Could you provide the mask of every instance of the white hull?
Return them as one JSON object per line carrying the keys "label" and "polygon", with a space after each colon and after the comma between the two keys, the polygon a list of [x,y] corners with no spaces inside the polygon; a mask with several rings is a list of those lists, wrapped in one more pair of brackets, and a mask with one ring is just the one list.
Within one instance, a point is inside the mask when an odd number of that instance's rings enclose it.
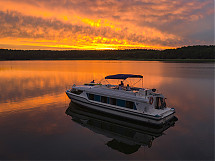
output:
{"label": "white hull", "polygon": [[90,100],[87,98],[83,96],[74,94],[68,91],[66,91],[66,92],[68,96],[71,100],[73,102],[86,107],[92,109],[106,113],[107,113],[130,119],[145,122],[151,124],[159,125],[163,125],[164,124],[174,117],[174,112],[173,112],[168,115],[164,117],[157,117],[148,115],[136,110],[126,109],[122,107],[112,105],[94,101]]}

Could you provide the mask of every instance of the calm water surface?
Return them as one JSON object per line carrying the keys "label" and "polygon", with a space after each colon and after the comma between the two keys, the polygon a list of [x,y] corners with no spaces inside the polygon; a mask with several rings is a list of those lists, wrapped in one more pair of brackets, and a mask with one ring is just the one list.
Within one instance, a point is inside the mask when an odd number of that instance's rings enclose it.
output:
{"label": "calm water surface", "polygon": [[[25,160],[32,159],[55,159],[94,160],[193,160],[213,160],[214,156],[214,64],[183,63],[144,62],[138,61],[0,61],[0,68],[0,160],[11,159]],[[178,119],[174,126],[165,130],[163,135],[153,129],[137,129],[135,125],[124,122],[119,123],[114,119],[107,121],[108,117],[92,114],[86,112],[74,110],[75,105],[71,104],[64,91],[74,84],[81,84],[95,80],[101,80],[107,75],[119,73],[140,74],[144,75],[144,87],[155,88],[167,97],[167,106],[176,108],[176,115]],[[87,118],[92,120],[90,124],[82,121]],[[68,107],[72,109],[68,115]]]}

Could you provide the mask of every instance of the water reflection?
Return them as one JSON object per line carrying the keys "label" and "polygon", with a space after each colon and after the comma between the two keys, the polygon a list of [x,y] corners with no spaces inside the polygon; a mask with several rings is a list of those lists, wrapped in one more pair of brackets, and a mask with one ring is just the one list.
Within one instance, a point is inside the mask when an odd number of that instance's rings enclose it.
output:
{"label": "water reflection", "polygon": [[85,127],[98,134],[101,134],[112,139],[105,144],[112,149],[116,150],[125,154],[131,154],[137,152],[141,146],[151,148],[153,140],[163,135],[165,130],[175,125],[177,118],[174,119],[170,122],[162,127],[150,126],[146,124],[129,120],[108,114],[103,113],[85,108],[71,102],[68,108],[65,113],[71,116],[73,121],[79,124],[84,127]]}
{"label": "water reflection", "polygon": [[[89,61],[0,61],[0,159],[5,160],[9,159],[28,160],[37,160],[41,159],[48,160],[214,160],[214,68],[214,64],[208,63],[172,63],[133,61]],[[176,108],[176,116],[180,119],[176,123],[176,127],[163,131],[168,135],[162,135],[162,131],[160,136],[148,135],[154,137],[151,148],[148,148],[149,142],[144,136],[145,142],[139,142],[130,137],[103,129],[94,134],[95,130],[100,128],[94,128],[94,132],[81,126],[73,121],[69,121],[71,117],[65,114],[65,110],[68,108],[69,100],[64,91],[74,84],[78,85],[83,84],[92,80],[101,80],[104,76],[120,73],[140,74],[144,76],[144,87],[153,88],[157,88],[159,93],[161,93],[167,97],[167,106]],[[130,145],[139,145],[135,148],[139,151],[127,156],[116,150],[111,150],[115,147],[126,147],[121,143],[126,143]],[[120,124],[106,120],[105,122],[111,123],[127,129],[134,129],[131,136],[137,135],[139,131],[143,134],[149,134],[145,131],[126,124]],[[102,136],[97,134],[103,130]]]}

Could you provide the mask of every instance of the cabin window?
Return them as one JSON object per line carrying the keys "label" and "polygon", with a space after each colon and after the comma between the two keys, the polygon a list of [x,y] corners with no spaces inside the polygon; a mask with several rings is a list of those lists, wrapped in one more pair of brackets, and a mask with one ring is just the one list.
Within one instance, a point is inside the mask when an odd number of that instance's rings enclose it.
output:
{"label": "cabin window", "polygon": [[137,110],[135,103],[133,105],[133,109],[136,110]]}
{"label": "cabin window", "polygon": [[130,101],[126,101],[126,108],[133,109],[134,107],[134,103]]}
{"label": "cabin window", "polygon": [[78,95],[79,95],[84,92],[81,90],[73,90],[70,92]]}
{"label": "cabin window", "polygon": [[123,100],[117,99],[117,106],[125,107],[125,101]]}
{"label": "cabin window", "polygon": [[91,100],[94,100],[94,94],[88,94],[88,98]]}
{"label": "cabin window", "polygon": [[108,98],[104,96],[101,96],[101,102],[104,103],[108,103]]}
{"label": "cabin window", "polygon": [[97,95],[94,95],[94,100],[100,102],[101,100],[101,96]]}
{"label": "cabin window", "polygon": [[116,99],[114,98],[109,98],[109,104],[114,105],[116,105]]}

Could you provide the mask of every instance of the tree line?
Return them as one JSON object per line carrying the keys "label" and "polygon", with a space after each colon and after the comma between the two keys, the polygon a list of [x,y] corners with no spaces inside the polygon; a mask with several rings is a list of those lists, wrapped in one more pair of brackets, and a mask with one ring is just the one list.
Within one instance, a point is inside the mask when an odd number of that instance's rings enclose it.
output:
{"label": "tree line", "polygon": [[198,45],[199,46],[191,46],[183,47],[175,49],[157,50],[147,49],[142,49],[120,50],[65,50],[18,50],[4,49],[0,49],[0,60],[66,60],[83,59],[87,59],[110,60],[128,60],[161,59],[214,59],[214,53],[215,53],[214,49],[214,45],[205,46],[207,45],[202,46]]}

